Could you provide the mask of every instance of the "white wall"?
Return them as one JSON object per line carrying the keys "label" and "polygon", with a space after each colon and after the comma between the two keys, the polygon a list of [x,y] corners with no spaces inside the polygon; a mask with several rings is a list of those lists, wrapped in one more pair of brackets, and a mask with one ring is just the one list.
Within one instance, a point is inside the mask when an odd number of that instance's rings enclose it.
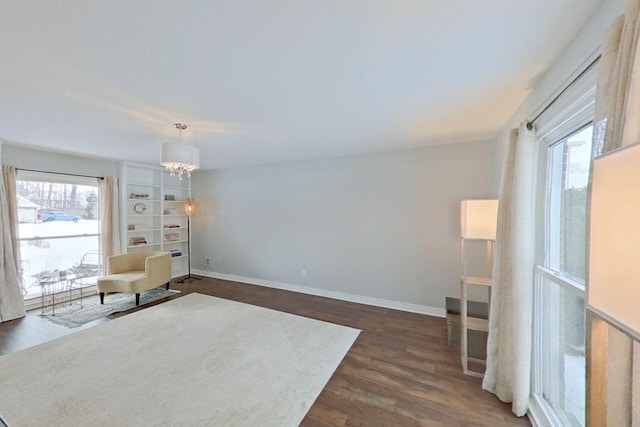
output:
{"label": "white wall", "polygon": [[459,229],[459,202],[466,198],[491,198],[495,196],[491,182],[492,156],[490,142],[478,142],[315,161],[225,170],[197,172],[192,177],[193,196],[202,203],[201,213],[194,220],[192,267],[201,269],[206,258],[211,258],[211,270],[215,272],[432,307],[444,307],[444,296],[459,295],[460,256]]}
{"label": "white wall", "polygon": [[56,153],[33,149],[12,145],[2,144],[1,163],[14,166],[18,168],[29,169],[48,172],[67,173],[91,176],[118,176],[118,162],[110,160],[92,158]]}
{"label": "white wall", "polygon": [[536,116],[538,112],[572,80],[579,74],[582,69],[596,57],[599,52],[607,30],[614,18],[624,12],[626,0],[604,0],[567,48],[540,79],[532,84],[532,90],[530,94],[499,133],[494,140],[494,153],[496,166],[494,170],[494,185],[498,186],[510,129],[518,127],[519,123]]}

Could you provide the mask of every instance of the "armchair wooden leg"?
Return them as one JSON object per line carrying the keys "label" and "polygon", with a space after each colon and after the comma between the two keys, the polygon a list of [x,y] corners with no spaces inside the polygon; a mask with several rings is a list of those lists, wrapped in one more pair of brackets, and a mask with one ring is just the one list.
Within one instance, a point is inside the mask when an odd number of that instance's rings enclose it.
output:
{"label": "armchair wooden leg", "polygon": [[447,339],[447,345],[451,345],[452,325],[452,320],[450,316],[447,316],[446,319]]}
{"label": "armchair wooden leg", "polygon": [[104,304],[104,298],[105,294],[104,292],[100,292],[99,294],[100,298],[100,303],[103,304]]}
{"label": "armchair wooden leg", "polygon": [[140,293],[136,293],[135,296],[136,302],[136,306],[138,306],[140,302]]}
{"label": "armchair wooden leg", "polygon": [[170,286],[170,282],[167,282],[166,285],[166,290],[169,290]]}

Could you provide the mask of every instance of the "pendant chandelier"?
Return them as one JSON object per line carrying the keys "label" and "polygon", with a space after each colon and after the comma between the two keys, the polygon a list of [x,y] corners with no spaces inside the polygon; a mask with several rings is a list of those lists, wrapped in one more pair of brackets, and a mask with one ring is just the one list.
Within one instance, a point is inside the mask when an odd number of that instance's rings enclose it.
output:
{"label": "pendant chandelier", "polygon": [[199,169],[200,165],[200,161],[199,148],[183,143],[182,138],[182,131],[186,129],[187,125],[176,122],[175,126],[178,130],[180,134],[180,143],[166,143],[162,144],[161,155],[161,159],[160,163],[169,171],[171,176],[177,176],[181,181],[184,174],[190,177],[193,170]]}

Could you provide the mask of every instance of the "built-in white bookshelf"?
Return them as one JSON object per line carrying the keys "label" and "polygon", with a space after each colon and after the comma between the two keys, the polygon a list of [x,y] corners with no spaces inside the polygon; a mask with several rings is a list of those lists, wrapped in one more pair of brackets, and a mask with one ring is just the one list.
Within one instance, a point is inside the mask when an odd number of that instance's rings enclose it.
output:
{"label": "built-in white bookshelf", "polygon": [[123,162],[121,174],[122,245],[126,253],[147,250],[172,252],[172,277],[178,277],[188,273],[189,249],[187,218],[182,209],[184,202],[190,195],[190,182],[188,178],[179,179],[171,176],[160,166],[128,162]]}

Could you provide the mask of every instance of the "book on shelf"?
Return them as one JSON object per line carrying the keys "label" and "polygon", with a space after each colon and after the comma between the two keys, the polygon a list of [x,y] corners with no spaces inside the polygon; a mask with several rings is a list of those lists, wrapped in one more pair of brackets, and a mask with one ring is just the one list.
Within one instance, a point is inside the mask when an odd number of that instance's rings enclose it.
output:
{"label": "book on shelf", "polygon": [[149,194],[145,193],[130,193],[130,198],[133,199],[149,199]]}
{"label": "book on shelf", "polygon": [[168,241],[178,241],[180,236],[180,234],[178,233],[169,233],[165,234],[165,240]]}
{"label": "book on shelf", "polygon": [[130,246],[145,245],[147,244],[147,241],[145,237],[131,237],[130,240]]}
{"label": "book on shelf", "polygon": [[128,224],[128,229],[129,231],[140,230],[147,230],[150,228],[148,224]]}
{"label": "book on shelf", "polygon": [[164,224],[164,228],[180,228],[180,224],[177,224],[172,223],[168,224]]}
{"label": "book on shelf", "polygon": [[172,257],[178,257],[182,256],[182,252],[179,250],[171,250],[170,252]]}

